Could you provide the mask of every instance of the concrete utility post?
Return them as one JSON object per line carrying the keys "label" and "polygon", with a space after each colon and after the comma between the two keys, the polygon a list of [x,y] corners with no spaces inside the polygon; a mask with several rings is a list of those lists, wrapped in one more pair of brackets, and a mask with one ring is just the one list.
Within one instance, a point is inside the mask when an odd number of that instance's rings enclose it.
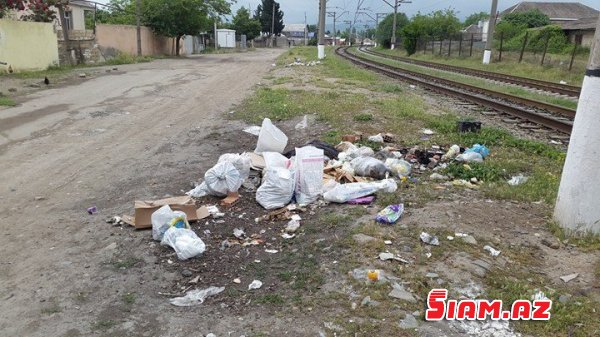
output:
{"label": "concrete utility post", "polygon": [[137,54],[138,56],[142,56],[142,52],[141,31],[141,0],[136,0],[136,27],[137,47]]}
{"label": "concrete utility post", "polygon": [[320,0],[319,24],[318,41],[318,58],[320,59],[324,59],[326,55],[325,54],[325,31],[326,9],[326,0]]}
{"label": "concrete utility post", "polygon": [[554,218],[563,228],[580,232],[590,232],[600,235],[600,181],[599,177],[600,165],[600,157],[599,153],[600,145],[600,119],[597,114],[600,101],[600,19],[597,25],[589,63],[584,80],[578,106],[562,176],[554,213]]}
{"label": "concrete utility post", "polygon": [[489,21],[488,28],[487,39],[483,57],[483,64],[489,64],[491,59],[492,54],[493,42],[494,33],[496,22],[498,0],[492,0],[492,4]]}
{"label": "concrete utility post", "polygon": [[275,2],[273,3],[272,14],[272,19],[271,36],[271,46],[273,49],[274,45],[274,30],[275,22],[274,24],[275,16]]}
{"label": "concrete utility post", "polygon": [[395,0],[394,9],[393,24],[391,42],[391,50],[394,50],[395,48],[396,40],[397,20],[398,4],[398,0]]}

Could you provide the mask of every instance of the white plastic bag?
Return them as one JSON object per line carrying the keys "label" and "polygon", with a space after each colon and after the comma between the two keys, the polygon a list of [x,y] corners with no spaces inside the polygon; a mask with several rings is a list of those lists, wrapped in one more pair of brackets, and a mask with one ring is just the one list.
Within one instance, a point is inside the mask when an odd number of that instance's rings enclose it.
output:
{"label": "white plastic bag", "polygon": [[219,157],[218,163],[226,162],[230,162],[238,171],[243,181],[244,181],[249,177],[252,161],[247,153],[242,154],[224,154]]}
{"label": "white plastic bag", "polygon": [[483,162],[483,157],[480,153],[474,152],[466,152],[462,154],[461,154],[456,157],[456,160],[462,162]]}
{"label": "white plastic bag", "polygon": [[372,157],[360,157],[353,159],[350,163],[356,175],[364,177],[371,177],[377,179],[384,179],[388,170],[382,161]]}
{"label": "white plastic bag", "polygon": [[190,227],[185,213],[181,211],[173,211],[169,205],[165,205],[152,213],[151,217],[152,229],[152,236],[154,240],[159,241],[163,239],[164,234],[169,228],[174,227],[185,228],[189,229]]}
{"label": "white plastic bag", "polygon": [[269,118],[265,118],[262,124],[255,152],[259,154],[265,152],[274,152],[283,153],[288,141],[288,137],[279,129],[273,124]]}
{"label": "white plastic bag", "polygon": [[306,114],[303,118],[303,120],[295,125],[295,128],[296,130],[303,129],[307,128],[308,124],[308,118]]}
{"label": "white plastic bag", "polygon": [[262,154],[264,159],[266,169],[267,168],[279,167],[282,168],[289,168],[291,165],[291,161],[280,153],[272,152],[265,152]]}
{"label": "white plastic bag", "polygon": [[296,148],[295,166],[296,182],[296,186],[295,190],[296,196],[296,201],[302,206],[307,205],[317,200],[322,193],[323,185],[324,151],[311,146],[307,146],[300,148]]}
{"label": "white plastic bag", "polygon": [[385,162],[385,166],[396,176],[400,178],[404,177],[408,177],[411,173],[412,167],[412,165],[404,160],[392,158],[388,158]]}
{"label": "white plastic bag", "polygon": [[262,185],[257,189],[256,196],[257,202],[266,209],[274,209],[283,207],[290,203],[294,193],[295,183],[294,174],[289,169],[280,167],[267,167]]}
{"label": "white plastic bag", "polygon": [[216,287],[212,286],[205,289],[195,289],[187,292],[185,296],[173,298],[169,300],[172,305],[185,307],[186,306],[192,306],[200,304],[204,302],[207,297],[216,295],[224,291],[225,287]]}
{"label": "white plastic bag", "polygon": [[360,183],[338,184],[333,188],[324,193],[324,199],[331,202],[344,203],[350,200],[373,194],[378,191],[383,191],[387,193],[394,193],[397,189],[397,183],[392,179],[385,179],[381,181],[368,183]]}
{"label": "white plastic bag", "polygon": [[219,196],[226,196],[230,192],[237,192],[243,183],[243,180],[240,173],[231,162],[221,162],[216,165],[205,173],[205,183],[210,195]]}
{"label": "white plastic bag", "polygon": [[372,142],[380,143],[384,143],[384,139],[381,133],[376,135],[368,137],[368,140]]}
{"label": "white plastic bag", "polygon": [[173,248],[180,260],[185,260],[200,255],[205,251],[206,247],[203,241],[197,236],[192,229],[171,227],[165,232],[161,241],[161,245],[169,246]]}

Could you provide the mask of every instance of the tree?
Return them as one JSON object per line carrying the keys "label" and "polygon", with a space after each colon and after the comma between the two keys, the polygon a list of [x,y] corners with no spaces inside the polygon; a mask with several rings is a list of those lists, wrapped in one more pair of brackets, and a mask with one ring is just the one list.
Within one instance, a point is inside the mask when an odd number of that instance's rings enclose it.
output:
{"label": "tree", "polygon": [[525,12],[519,12],[511,13],[507,14],[502,17],[502,22],[506,22],[515,25],[520,26],[518,25],[525,26],[528,28],[532,28],[545,26],[550,24],[550,20],[549,17],[537,9]]}
{"label": "tree", "polygon": [[205,30],[209,29],[211,25],[210,17],[215,17],[224,14],[228,14],[230,11],[229,3],[224,0],[144,0],[142,8],[144,24],[152,28],[158,34],[176,39],[176,55],[179,56],[179,50],[181,37],[185,35],[196,35]]}
{"label": "tree", "polygon": [[484,12],[480,12],[478,13],[474,13],[470,15],[466,18],[464,23],[464,27],[467,27],[474,24],[478,24],[480,21],[484,21],[488,19],[489,17],[489,13]]}
{"label": "tree", "polygon": [[[393,21],[393,14],[389,14],[380,22],[376,29],[376,33],[375,33],[377,41],[386,48],[389,48],[391,45],[391,41]],[[396,36],[400,36],[402,30],[409,22],[408,17],[403,13],[397,13],[397,23]]]}
{"label": "tree", "polygon": [[[280,4],[273,0],[262,0],[262,4],[259,4],[256,11],[255,19],[259,20],[261,26],[261,30],[263,33],[267,33],[275,35],[279,35],[282,31],[285,26],[283,22],[283,18],[284,14],[280,9]],[[273,8],[275,9],[274,24],[274,31],[271,33],[273,21]]]}
{"label": "tree", "polygon": [[107,5],[105,10],[96,10],[96,21],[101,23],[110,24],[136,25],[136,5],[134,1],[128,0],[111,0]]}
{"label": "tree", "polygon": [[25,21],[44,22],[52,22],[56,17],[56,11],[50,6],[55,6],[57,7],[68,1],[52,0],[0,0],[0,19],[10,10],[27,11],[28,14],[22,16],[21,20]]}
{"label": "tree", "polygon": [[426,15],[423,15],[419,13],[412,17],[409,23],[404,28],[402,31],[403,43],[408,54],[411,55],[415,53],[417,44],[420,39],[427,39],[432,38],[445,39],[457,34],[461,27],[460,21],[453,10],[449,9],[443,11],[439,10]]}
{"label": "tree", "polygon": [[260,35],[261,25],[259,21],[255,19],[250,17],[250,12],[248,8],[241,7],[236,13],[232,20],[232,29],[236,30],[237,33],[241,35],[246,35],[248,40],[252,40]]}

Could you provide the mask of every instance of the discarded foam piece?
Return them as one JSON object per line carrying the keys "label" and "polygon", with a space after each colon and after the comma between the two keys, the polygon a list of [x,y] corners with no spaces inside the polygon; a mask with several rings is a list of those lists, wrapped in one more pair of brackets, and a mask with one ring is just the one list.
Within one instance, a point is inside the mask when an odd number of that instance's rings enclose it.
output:
{"label": "discarded foam piece", "polygon": [[579,275],[579,273],[574,273],[569,275],[561,276],[560,278],[563,282],[567,283],[572,280],[578,277]]}
{"label": "discarded foam piece", "polygon": [[224,291],[225,287],[216,287],[212,286],[205,289],[198,289],[192,290],[187,292],[185,296],[173,298],[169,300],[172,305],[185,307],[190,306],[198,305],[203,303],[207,297],[216,295]]}

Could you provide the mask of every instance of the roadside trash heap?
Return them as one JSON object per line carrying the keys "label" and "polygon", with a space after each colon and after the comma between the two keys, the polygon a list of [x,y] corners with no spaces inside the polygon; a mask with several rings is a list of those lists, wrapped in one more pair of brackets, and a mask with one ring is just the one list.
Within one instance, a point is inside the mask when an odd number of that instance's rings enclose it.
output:
{"label": "roadside trash heap", "polygon": [[[270,212],[254,221],[290,220],[281,235],[285,239],[292,239],[300,226],[301,217],[293,212],[309,206],[318,207],[331,203],[346,203],[356,205],[368,205],[374,201],[377,193],[396,193],[400,182],[417,181],[416,177],[431,170],[430,180],[444,180],[449,185],[474,188],[477,182],[456,180],[449,182],[450,178],[439,173],[452,161],[465,163],[482,162],[489,154],[489,149],[479,143],[465,150],[454,144],[446,150],[434,145],[429,149],[393,147],[394,134],[380,134],[368,137],[369,144],[379,144],[372,147],[360,145],[364,138],[362,134],[344,135],[341,142],[335,146],[316,140],[287,152],[288,137],[266,117],[261,126],[246,127],[245,132],[258,136],[254,152],[222,154],[214,166],[205,172],[202,182],[184,196],[152,201],[135,201],[135,217],[126,216],[113,218],[116,223],[126,223],[139,228],[152,228],[152,237],[163,245],[173,248],[181,261],[199,256],[206,250],[206,246],[190,227],[189,222],[211,217],[216,218],[224,216],[215,205],[197,208],[194,198],[209,196],[222,198],[220,205],[227,207],[237,202],[240,197],[240,189],[253,193],[257,203]],[[382,209],[374,220],[383,224],[392,224],[398,221],[404,212],[404,204],[394,204]],[[260,240],[245,237],[244,229],[237,229],[233,235],[245,245],[258,244]],[[306,117],[296,126],[296,130],[307,128],[308,122]]]}

